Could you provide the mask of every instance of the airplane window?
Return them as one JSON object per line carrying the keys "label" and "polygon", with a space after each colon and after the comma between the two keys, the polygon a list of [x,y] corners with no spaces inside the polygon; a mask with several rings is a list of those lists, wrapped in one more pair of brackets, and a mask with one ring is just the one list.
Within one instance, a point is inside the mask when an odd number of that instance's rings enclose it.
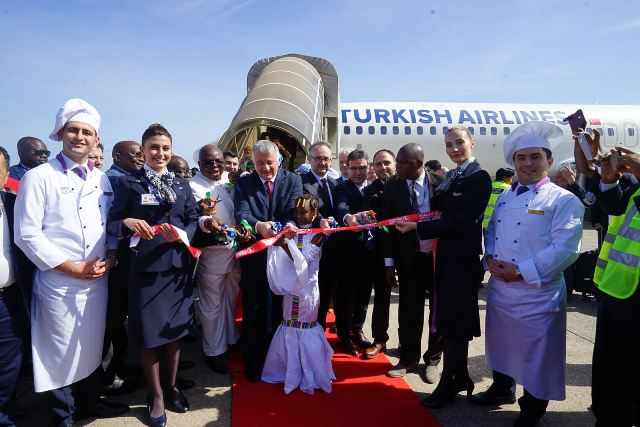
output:
{"label": "airplane window", "polygon": [[423,133],[423,128],[422,126],[418,126],[417,129],[417,133],[418,135],[422,135]]}
{"label": "airplane window", "polygon": [[356,126],[356,134],[361,135],[363,132],[362,126]]}
{"label": "airplane window", "polygon": [[392,132],[394,135],[398,135],[399,133],[399,127],[397,126],[393,126],[392,128]]}
{"label": "airplane window", "polygon": [[445,127],[447,126],[443,127],[443,134],[445,134],[449,131],[449,127]]}
{"label": "airplane window", "polygon": [[386,135],[387,133],[387,127],[385,126],[381,126],[380,131],[380,132],[382,135]]}
{"label": "airplane window", "polygon": [[436,129],[434,126],[431,126],[430,129],[430,134],[432,135],[436,135],[437,130]]}
{"label": "airplane window", "polygon": [[607,131],[607,135],[610,136],[615,136],[615,133],[613,128],[608,128]]}
{"label": "airplane window", "polygon": [[343,131],[345,135],[349,135],[351,132],[350,126],[344,126],[344,127]]}
{"label": "airplane window", "polygon": [[480,134],[482,135],[486,135],[486,127],[480,127]]}
{"label": "airplane window", "polygon": [[468,126],[469,133],[472,135],[474,135],[475,130],[474,127],[470,126],[469,128]]}
{"label": "airplane window", "polygon": [[632,137],[635,136],[635,129],[631,128],[628,128],[628,136]]}
{"label": "airplane window", "polygon": [[510,128],[506,127],[505,126],[503,130],[504,134],[505,135],[509,135],[510,133]]}
{"label": "airplane window", "polygon": [[592,128],[588,127],[584,130],[588,133],[591,134],[592,134]]}
{"label": "airplane window", "polygon": [[404,131],[405,135],[410,135],[411,133],[411,127],[409,126],[405,126]]}
{"label": "airplane window", "polygon": [[491,130],[491,135],[497,135],[497,128],[495,127],[491,127],[490,132]]}
{"label": "airplane window", "polygon": [[369,126],[368,128],[368,132],[370,135],[374,135],[375,133],[375,127],[373,126]]}

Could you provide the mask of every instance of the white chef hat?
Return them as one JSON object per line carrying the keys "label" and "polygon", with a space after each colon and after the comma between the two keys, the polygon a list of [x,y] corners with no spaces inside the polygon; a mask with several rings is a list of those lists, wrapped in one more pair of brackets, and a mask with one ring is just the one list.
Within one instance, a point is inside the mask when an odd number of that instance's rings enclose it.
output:
{"label": "white chef hat", "polygon": [[507,163],[513,166],[515,153],[521,149],[537,147],[551,150],[551,148],[557,146],[561,141],[560,139],[563,135],[561,128],[551,123],[544,121],[530,121],[519,126],[505,138],[503,145],[504,158]]}
{"label": "white chef hat", "polygon": [[80,98],[74,98],[66,101],[62,107],[58,111],[56,115],[56,120],[54,129],[50,134],[49,138],[55,141],[60,141],[59,133],[68,121],[75,121],[87,124],[93,127],[97,134],[99,129],[101,120],[100,115],[96,109],[92,105]]}

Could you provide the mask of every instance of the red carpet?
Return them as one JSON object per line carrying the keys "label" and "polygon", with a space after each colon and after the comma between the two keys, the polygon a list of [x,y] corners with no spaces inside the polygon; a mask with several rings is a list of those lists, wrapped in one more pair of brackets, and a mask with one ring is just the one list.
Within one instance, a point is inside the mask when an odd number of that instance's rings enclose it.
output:
{"label": "red carpet", "polygon": [[[324,426],[338,427],[345,426],[412,426],[431,427],[440,425],[436,418],[426,409],[421,406],[418,398],[403,379],[388,378],[385,374],[391,365],[386,356],[382,355],[373,360],[362,360],[337,352],[333,356],[333,367],[337,380],[333,382],[333,391],[329,395],[318,389],[313,396],[297,390],[285,396],[282,384],[250,383],[243,374],[242,358],[239,351],[230,352],[229,364],[233,375],[232,400],[232,427],[269,426],[303,426],[307,427]],[[329,343],[336,349],[337,337],[333,334],[328,334]],[[334,322],[333,315],[329,314],[328,322]]]}

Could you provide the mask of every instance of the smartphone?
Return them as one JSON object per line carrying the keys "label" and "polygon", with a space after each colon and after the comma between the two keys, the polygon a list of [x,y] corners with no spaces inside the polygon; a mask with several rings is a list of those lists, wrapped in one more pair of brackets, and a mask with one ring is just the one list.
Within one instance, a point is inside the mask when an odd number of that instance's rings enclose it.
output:
{"label": "smartphone", "polygon": [[578,109],[576,112],[563,119],[566,122],[568,122],[570,126],[573,133],[579,133],[578,137],[578,141],[582,151],[586,159],[591,162],[594,158],[591,152],[591,149],[584,135],[584,131],[587,125],[586,119],[582,110]]}
{"label": "smartphone", "polygon": [[610,160],[611,166],[614,171],[617,171],[620,164],[621,157],[625,154],[619,149],[616,149],[610,156]]}

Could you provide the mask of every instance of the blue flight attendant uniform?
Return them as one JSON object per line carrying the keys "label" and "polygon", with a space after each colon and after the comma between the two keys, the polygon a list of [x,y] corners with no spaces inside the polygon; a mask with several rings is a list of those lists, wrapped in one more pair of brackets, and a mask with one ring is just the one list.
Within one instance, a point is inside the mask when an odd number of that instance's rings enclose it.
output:
{"label": "blue flight attendant uniform", "polygon": [[[129,258],[130,266],[128,285],[129,293],[128,316],[129,336],[131,344],[138,344],[145,348],[154,348],[177,340],[186,335],[193,324],[193,314],[191,273],[194,264],[188,249],[180,242],[168,242],[160,235],[156,235],[150,240],[141,239],[137,247],[130,250]],[[157,196],[145,175],[145,167],[135,174],[121,177],[118,183],[118,190],[109,213],[108,232],[119,239],[130,238],[133,233],[122,223],[125,218],[144,219],[150,226],[167,223],[184,230],[191,241],[196,230],[199,216],[196,202],[187,180],[176,177],[171,184],[176,196],[176,201],[170,206]]]}

